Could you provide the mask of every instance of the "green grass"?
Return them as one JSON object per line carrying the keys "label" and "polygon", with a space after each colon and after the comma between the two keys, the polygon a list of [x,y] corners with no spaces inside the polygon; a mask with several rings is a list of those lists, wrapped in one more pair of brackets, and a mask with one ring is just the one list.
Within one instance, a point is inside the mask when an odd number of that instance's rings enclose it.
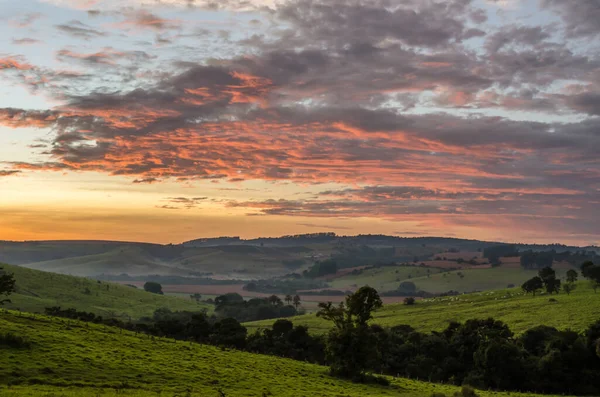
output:
{"label": "green grass", "polygon": [[[140,397],[144,396],[217,397],[219,388],[228,397],[259,397],[264,395],[276,397],[311,396],[336,396],[355,397],[370,396],[429,397],[434,391],[452,394],[457,388],[402,379],[393,379],[390,387],[355,384],[330,377],[325,367],[279,358],[225,350],[214,347],[157,338],[153,339],[114,328],[37,315],[18,315],[14,312],[0,313],[0,330],[17,333],[31,342],[31,349],[14,349],[0,348],[0,395],[4,397],[69,397],[90,396],[107,397],[119,396]],[[482,391],[480,397],[522,397],[535,395],[512,393],[494,393]]]}
{"label": "green grass", "polygon": [[[421,277],[410,280],[415,283],[418,289],[433,293],[443,293],[451,290],[461,292],[481,291],[505,289],[510,284],[517,286],[523,285],[522,283],[538,274],[538,270],[528,270],[520,268],[506,267],[500,266],[500,267],[485,269],[468,269],[436,274],[426,277]],[[557,273],[557,277],[563,277],[566,272],[564,269],[556,269]],[[464,277],[459,277],[461,273]]]}
{"label": "green grass", "polygon": [[[524,294],[518,289],[492,291],[449,297],[420,300],[413,306],[398,304],[386,305],[375,313],[373,322],[385,326],[408,324],[421,331],[443,330],[452,321],[465,321],[470,319],[491,317],[506,322],[514,332],[519,333],[538,325],[546,325],[564,329],[570,328],[578,331],[582,330],[600,318],[600,293],[595,294],[586,281],[578,282],[578,288],[570,295],[562,294],[551,296],[558,302],[549,302],[550,297],[546,295],[533,296]],[[322,333],[328,331],[332,324],[312,314],[295,317],[291,319],[295,324],[308,326],[311,332]],[[270,326],[275,320],[267,320],[244,324],[251,330]]]}
{"label": "green grass", "polygon": [[330,286],[335,289],[346,290],[351,290],[364,285],[368,285],[376,289],[381,292],[386,291],[396,290],[402,281],[410,281],[415,282],[414,278],[427,277],[428,269],[430,274],[436,274],[443,270],[438,268],[429,268],[413,266],[396,266],[392,267],[382,267],[365,270],[360,275],[354,275],[350,274],[333,280],[329,282]]}
{"label": "green grass", "polygon": [[174,310],[180,310],[199,311],[204,308],[211,309],[210,305],[196,303],[190,299],[152,294],[145,291],[127,286],[103,282],[99,283],[94,280],[39,271],[16,266],[0,265],[6,271],[15,275],[17,291],[9,297],[13,303],[5,304],[5,308],[18,309],[24,311],[42,313],[46,307],[57,306],[91,312],[97,315],[126,319],[152,315],[156,309],[164,307]]}
{"label": "green grass", "polygon": [[[537,275],[537,270],[528,270],[517,267],[508,267],[502,266],[494,268],[474,269],[467,269],[448,272],[443,269],[418,267],[396,266],[398,267],[385,267],[370,269],[359,275],[347,275],[333,280],[329,282],[332,288],[344,290],[353,290],[364,285],[368,285],[376,289],[380,292],[396,290],[401,282],[408,281],[415,283],[418,289],[432,293],[441,293],[449,291],[467,292],[504,289],[510,284],[519,286],[525,281]],[[566,269],[557,269],[557,276],[562,277],[566,273]],[[430,270],[429,276],[426,269]]]}

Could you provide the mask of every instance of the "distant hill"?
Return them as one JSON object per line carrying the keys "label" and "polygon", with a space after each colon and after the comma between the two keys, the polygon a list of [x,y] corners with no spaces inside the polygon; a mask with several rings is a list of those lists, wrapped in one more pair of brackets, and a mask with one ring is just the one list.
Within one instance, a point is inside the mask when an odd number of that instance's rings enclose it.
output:
{"label": "distant hill", "polygon": [[154,294],[129,286],[46,272],[8,265],[0,265],[6,272],[15,274],[16,284],[16,293],[10,295],[11,303],[5,304],[4,308],[33,312],[43,313],[46,307],[58,306],[86,311],[105,317],[116,317],[126,320],[130,318],[134,319],[146,316],[151,316],[157,308],[168,308],[172,310],[180,310],[199,311],[204,308],[211,309],[211,305],[201,304],[181,298]]}
{"label": "distant hill", "polygon": [[[271,356],[264,356],[192,343],[155,338],[94,324],[43,316],[18,315],[10,312],[0,314],[0,329],[23,337],[32,344],[30,348],[0,348],[0,395],[7,397],[60,396],[67,397],[93,396],[102,397],[143,397],[147,396],[230,397],[270,396],[277,397],[336,397],[340,396],[353,397],[418,397],[431,396],[435,392],[451,396],[459,388],[398,378],[389,378],[391,385],[386,387],[353,383],[328,376],[328,368]],[[503,393],[476,391],[480,397],[535,397],[535,394]]]}
{"label": "distant hill", "polygon": [[[89,277],[104,275],[117,276],[123,274],[131,276],[158,275],[188,277],[209,275],[213,278],[246,280],[277,277],[294,272],[300,273],[318,261],[333,258],[341,269],[380,264],[428,261],[441,253],[452,252],[478,253],[502,243],[451,238],[429,237],[408,238],[380,235],[339,236],[333,233],[316,233],[272,238],[242,239],[238,237],[223,237],[198,239],[178,244],[167,245],[131,242],[96,241],[54,241],[0,242],[0,262],[23,266],[35,269]],[[548,245],[515,244],[515,249],[536,251],[553,250],[560,252],[585,250],[591,252],[600,252],[597,247],[572,247],[558,244]]]}

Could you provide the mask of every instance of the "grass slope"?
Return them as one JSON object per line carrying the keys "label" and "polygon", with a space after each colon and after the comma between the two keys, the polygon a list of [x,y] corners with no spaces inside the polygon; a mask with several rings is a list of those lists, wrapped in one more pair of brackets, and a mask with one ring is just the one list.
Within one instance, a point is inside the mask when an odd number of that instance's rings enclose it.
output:
{"label": "grass slope", "polygon": [[[493,291],[456,296],[421,300],[412,306],[397,304],[386,305],[375,313],[373,322],[385,326],[408,324],[421,331],[443,330],[451,321],[465,321],[470,319],[491,317],[506,322],[514,332],[519,333],[538,325],[547,325],[562,329],[582,330],[599,319],[600,293],[595,294],[586,281],[580,281],[575,291],[569,295],[562,293],[551,297],[557,302],[550,302],[548,295],[526,296],[518,289]],[[320,333],[326,332],[332,325],[328,322],[311,314],[290,319],[296,324],[308,326],[311,332]],[[244,324],[250,331],[259,328],[270,327],[274,321],[266,320]]]}
{"label": "grass slope", "polygon": [[133,246],[124,246],[102,253],[33,263],[23,265],[24,267],[51,272],[85,277],[103,274],[117,274],[126,273],[132,276],[154,274],[177,275],[188,276],[190,271],[166,265],[146,252],[141,247]]}
{"label": "grass slope", "polygon": [[180,298],[153,294],[127,286],[103,282],[76,277],[51,273],[8,265],[0,265],[6,272],[15,274],[16,284],[16,292],[10,296],[12,303],[6,304],[7,308],[17,309],[29,312],[43,312],[45,307],[58,306],[65,308],[73,308],[90,312],[103,316],[118,317],[123,319],[134,318],[151,315],[158,308],[166,307],[172,310],[183,310],[198,311],[209,306]]}
{"label": "grass slope", "polygon": [[[292,397],[297,396],[337,396],[352,397],[373,396],[428,397],[434,392],[452,393],[456,388],[394,378],[390,387],[359,385],[329,377],[326,368],[296,361],[221,349],[214,347],[162,339],[149,339],[144,335],[136,335],[119,329],[36,315],[17,316],[14,312],[0,313],[0,329],[22,335],[32,343],[30,349],[10,349],[0,346],[0,394],[4,397],[25,397],[126,396],[135,397],[148,396],[219,397],[219,389],[228,397],[254,396]],[[512,393],[494,393],[481,391],[480,397],[522,397],[535,395]]]}
{"label": "grass slope", "polygon": [[331,288],[345,290],[351,290],[364,285],[368,285],[376,289],[381,292],[386,291],[396,290],[402,281],[410,281],[415,282],[414,278],[426,278],[428,274],[436,274],[444,269],[412,266],[394,266],[392,267],[382,267],[364,270],[361,274],[357,275],[350,274],[334,279],[329,282]]}

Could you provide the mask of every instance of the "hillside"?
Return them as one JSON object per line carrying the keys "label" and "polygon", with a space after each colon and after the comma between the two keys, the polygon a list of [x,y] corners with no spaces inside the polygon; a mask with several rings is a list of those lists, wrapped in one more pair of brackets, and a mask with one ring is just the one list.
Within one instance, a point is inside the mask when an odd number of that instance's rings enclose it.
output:
{"label": "hillside", "polygon": [[[598,319],[598,307],[600,307],[600,293],[595,294],[586,281],[580,281],[576,290],[569,295],[563,293],[551,296],[557,302],[549,302],[549,295],[524,295],[520,289],[501,290],[420,300],[415,305],[391,304],[386,305],[375,313],[373,322],[384,326],[409,325],[420,331],[444,330],[450,321],[465,321],[470,319],[492,317],[507,323],[514,332],[519,333],[538,325],[547,325],[562,329],[582,330]],[[312,314],[291,318],[295,325],[307,325],[312,332],[321,333],[328,331],[332,324]],[[271,326],[273,319],[243,324],[250,330]]]}
{"label": "hillside", "polygon": [[[34,241],[18,242],[0,241],[0,262],[42,270],[81,276],[94,277],[101,274],[117,276],[127,274],[131,276],[155,274],[171,276],[175,275],[187,277],[199,274],[209,274],[214,278],[239,279],[246,280],[281,276],[294,272],[301,272],[318,261],[333,258],[341,268],[349,268],[394,263],[423,263],[432,268],[453,268],[466,267],[457,264],[456,259],[463,259],[467,261],[473,257],[481,257],[481,251],[500,243],[471,240],[429,237],[421,238],[402,238],[391,236],[368,235],[360,236],[338,236],[332,233],[317,234],[246,240],[235,238],[204,239],[169,245],[128,242],[94,241]],[[541,246],[520,244],[515,246],[520,250],[535,250],[578,251],[582,248],[554,245]],[[597,252],[597,247],[587,247],[588,252]],[[445,260],[434,260],[443,256]]]}
{"label": "hillside", "polygon": [[[4,397],[18,397],[59,396],[65,397],[92,396],[106,397],[111,396],[139,397],[152,395],[161,396],[214,397],[268,396],[279,397],[309,396],[314,397],[336,396],[355,397],[369,396],[428,397],[434,392],[454,393],[456,388],[402,379],[391,379],[392,385],[388,387],[356,384],[329,377],[326,368],[297,361],[234,351],[196,344],[137,335],[114,328],[38,315],[18,315],[14,312],[0,313],[0,329],[21,335],[32,344],[29,348],[12,348],[0,346],[0,394]],[[480,397],[535,397],[531,394],[481,392]]]}
{"label": "hillside", "polygon": [[16,284],[16,292],[10,296],[12,303],[4,305],[8,308],[31,312],[43,312],[45,307],[58,306],[91,312],[105,317],[134,318],[151,315],[156,309],[164,307],[174,310],[181,310],[198,311],[204,308],[211,309],[209,305],[200,304],[181,298],[158,295],[128,286],[45,272],[9,265],[1,265],[5,271],[15,274]]}

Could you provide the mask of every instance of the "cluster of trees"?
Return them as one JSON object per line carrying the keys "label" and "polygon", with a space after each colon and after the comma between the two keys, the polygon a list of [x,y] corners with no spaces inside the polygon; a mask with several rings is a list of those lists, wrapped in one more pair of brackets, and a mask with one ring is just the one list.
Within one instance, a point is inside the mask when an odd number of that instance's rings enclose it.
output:
{"label": "cluster of trees", "polygon": [[421,333],[406,325],[387,328],[369,324],[373,311],[382,306],[376,290],[365,286],[338,306],[321,303],[318,315],[333,322],[333,326],[326,339],[326,361],[330,367],[332,374],[357,380],[364,380],[369,372],[403,376],[435,382],[448,382],[456,384],[469,384],[476,387],[509,390],[526,390],[543,393],[563,393],[589,395],[598,395],[600,391],[600,320],[592,325],[583,333],[571,331],[560,331],[552,327],[538,326],[516,337],[506,324],[491,318],[484,320],[469,320],[463,324],[452,322],[443,332]]}
{"label": "cluster of trees", "polygon": [[224,318],[228,317],[233,318],[241,322],[263,320],[269,319],[291,317],[298,314],[298,309],[301,303],[299,295],[294,296],[288,295],[286,301],[286,305],[278,296],[274,295],[267,298],[252,298],[247,301],[240,295],[236,293],[229,293],[215,298],[215,312],[219,317]]}
{"label": "cluster of trees", "polygon": [[151,293],[163,295],[162,286],[160,283],[152,281],[148,281],[143,285],[144,290]]}
{"label": "cluster of trees", "polygon": [[0,305],[6,303],[10,303],[10,299],[7,297],[15,291],[15,280],[14,275],[5,272],[1,266],[0,268]]}
{"label": "cluster of trees", "polygon": [[520,254],[520,264],[523,268],[528,269],[540,269],[548,267],[552,267],[553,263],[555,259],[555,251],[545,251],[539,252],[527,251]]}
{"label": "cluster of trees", "polygon": [[585,261],[581,267],[582,275],[591,282],[592,288],[594,289],[595,293],[600,286],[600,265],[596,265],[590,261]]}
{"label": "cluster of trees", "polygon": [[483,249],[483,257],[488,259],[492,265],[496,265],[500,264],[500,257],[512,257],[520,255],[517,248],[515,245],[503,244],[500,245],[491,246]]}
{"label": "cluster of trees", "polygon": [[338,265],[336,261],[331,259],[327,259],[329,260],[320,261],[316,263],[309,269],[304,271],[303,275],[308,278],[315,278],[337,273],[338,269]]}
{"label": "cluster of trees", "polygon": [[[546,267],[538,271],[538,275],[525,282],[522,286],[523,291],[527,293],[532,293],[534,296],[543,289],[549,294],[559,293],[561,289],[561,280],[556,277],[556,272],[550,267]],[[575,286],[574,282],[577,278],[577,272],[573,271],[576,274],[570,273],[570,277],[574,280],[568,284],[569,294]]]}

